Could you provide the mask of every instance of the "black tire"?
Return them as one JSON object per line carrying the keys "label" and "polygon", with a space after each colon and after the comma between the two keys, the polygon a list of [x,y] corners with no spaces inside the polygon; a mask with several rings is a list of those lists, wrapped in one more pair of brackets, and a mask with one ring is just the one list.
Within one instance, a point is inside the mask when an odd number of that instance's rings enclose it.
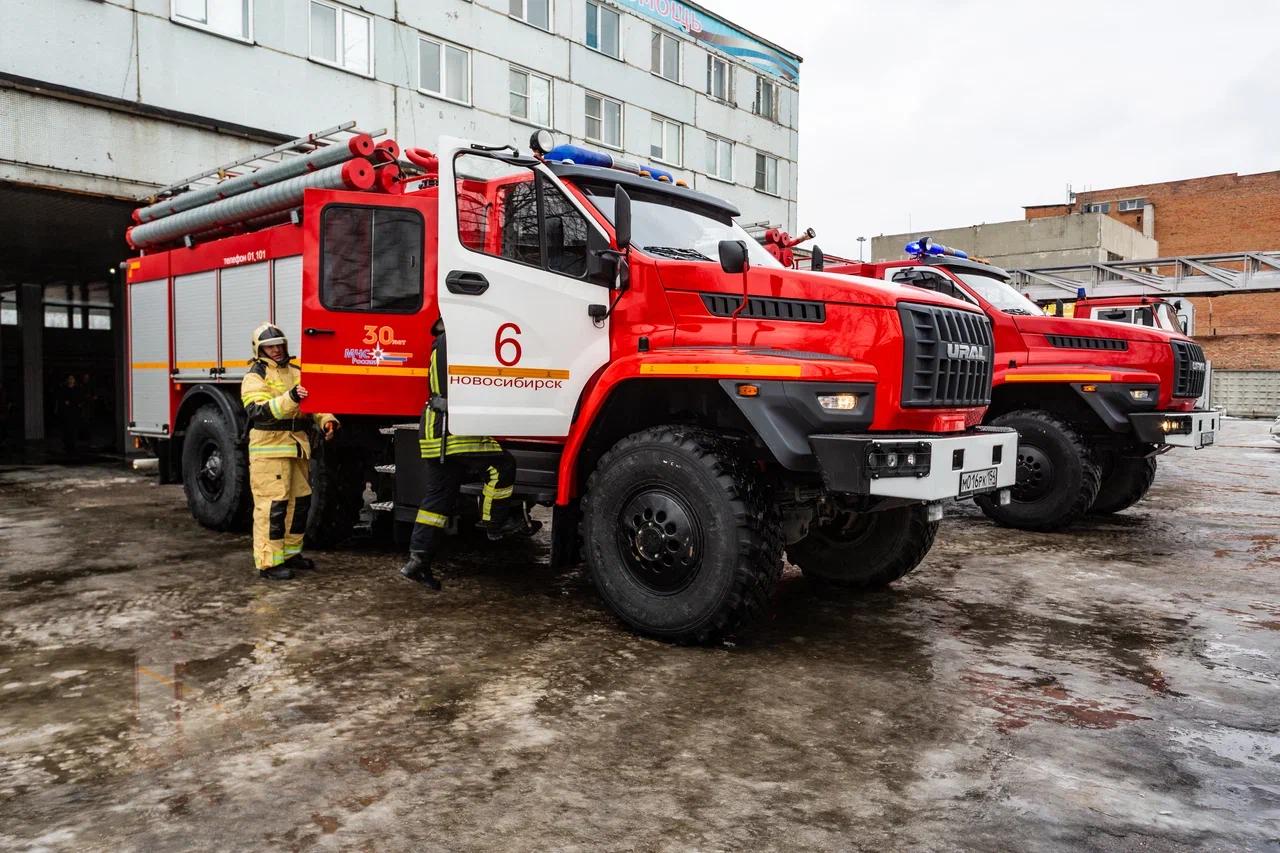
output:
{"label": "black tire", "polygon": [[314,442],[310,471],[312,494],[304,545],[311,548],[324,549],[336,547],[350,537],[363,509],[366,472],[363,455],[356,448],[326,443],[317,438]]}
{"label": "black tire", "polygon": [[1019,410],[995,418],[991,425],[1015,428],[1018,433],[1018,450],[1017,477],[1010,504],[1001,507],[993,494],[978,495],[974,500],[987,516],[1002,525],[1026,530],[1053,531],[1065,528],[1083,516],[1093,504],[1100,487],[1099,467],[1083,438],[1068,422],[1054,414],[1039,410]]}
{"label": "black tire", "polygon": [[1090,510],[1094,514],[1114,514],[1132,506],[1144,497],[1154,481],[1157,470],[1157,461],[1154,456],[1145,458],[1115,457],[1102,473],[1101,487]]}
{"label": "black tire", "polygon": [[218,406],[209,403],[196,411],[187,427],[182,449],[182,468],[184,489],[191,514],[203,526],[218,531],[241,530],[248,521],[252,503],[249,485],[246,451],[238,443],[237,424],[229,423]]}
{"label": "black tire", "polygon": [[913,571],[930,551],[940,523],[928,521],[927,508],[920,504],[877,512],[867,513],[842,512],[812,527],[805,538],[787,547],[787,558],[809,578],[824,584],[845,589],[874,589],[886,586]]}
{"label": "black tire", "polygon": [[659,425],[619,440],[602,458],[588,481],[582,502],[584,555],[590,576],[606,603],[634,630],[669,641],[702,644],[744,632],[765,613],[781,575],[783,540],[778,512],[757,477],[723,438],[702,429]]}

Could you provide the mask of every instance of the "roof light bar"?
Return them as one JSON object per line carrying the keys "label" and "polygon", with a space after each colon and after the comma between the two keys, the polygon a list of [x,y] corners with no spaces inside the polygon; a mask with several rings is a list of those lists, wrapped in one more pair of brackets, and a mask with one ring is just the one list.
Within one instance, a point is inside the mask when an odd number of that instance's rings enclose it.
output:
{"label": "roof light bar", "polygon": [[549,148],[545,146],[551,142],[549,133],[545,131],[538,131],[531,140],[531,148],[546,160],[565,163],[616,169],[665,183],[671,183],[681,186],[688,186],[685,182],[676,178],[671,172],[651,165],[643,165],[614,156],[607,152],[595,150],[572,144],[564,144]]}
{"label": "roof light bar", "polygon": [[904,251],[907,255],[915,257],[922,257],[926,255],[955,257],[968,260],[969,256],[965,251],[935,243],[927,235],[905,245]]}

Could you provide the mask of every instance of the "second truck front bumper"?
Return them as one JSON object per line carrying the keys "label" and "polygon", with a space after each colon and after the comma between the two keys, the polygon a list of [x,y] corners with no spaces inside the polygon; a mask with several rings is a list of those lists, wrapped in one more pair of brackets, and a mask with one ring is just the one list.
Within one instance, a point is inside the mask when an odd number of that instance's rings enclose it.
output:
{"label": "second truck front bumper", "polygon": [[1200,449],[1215,443],[1217,433],[1221,426],[1222,412],[1214,410],[1195,410],[1188,412],[1158,412],[1136,413],[1128,416],[1135,435],[1140,441],[1152,444]]}
{"label": "second truck front bumper", "polygon": [[1012,488],[1016,479],[1017,433],[1011,429],[995,427],[979,427],[966,432],[948,436],[905,434],[900,435],[820,434],[809,437],[826,486],[830,491],[933,502],[951,498],[960,498]]}

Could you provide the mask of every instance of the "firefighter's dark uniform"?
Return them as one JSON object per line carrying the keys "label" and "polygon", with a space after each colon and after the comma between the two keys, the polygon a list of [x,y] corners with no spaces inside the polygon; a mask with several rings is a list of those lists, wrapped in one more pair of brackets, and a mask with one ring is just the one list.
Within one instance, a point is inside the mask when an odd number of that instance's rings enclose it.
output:
{"label": "firefighter's dark uniform", "polygon": [[422,413],[419,429],[419,450],[427,470],[427,488],[416,516],[410,543],[410,561],[402,572],[407,576],[437,586],[430,572],[430,563],[438,550],[443,533],[455,508],[461,484],[482,481],[481,523],[493,530],[501,528],[508,519],[517,465],[513,456],[491,437],[450,435],[447,426],[447,391],[448,385],[446,341],[443,328],[437,324],[438,333],[432,348],[429,370],[429,399]]}
{"label": "firefighter's dark uniform", "polygon": [[254,503],[253,528],[253,547],[255,563],[260,572],[301,562],[303,538],[310,506],[309,464],[312,450],[310,434],[313,423],[323,429],[326,424],[338,420],[329,414],[304,415],[300,413],[299,402],[293,391],[302,377],[299,368],[287,360],[281,365],[263,355],[262,346],[275,344],[288,345],[284,333],[272,324],[263,324],[254,331],[251,366],[242,381],[241,398],[249,420],[248,448],[251,491]]}

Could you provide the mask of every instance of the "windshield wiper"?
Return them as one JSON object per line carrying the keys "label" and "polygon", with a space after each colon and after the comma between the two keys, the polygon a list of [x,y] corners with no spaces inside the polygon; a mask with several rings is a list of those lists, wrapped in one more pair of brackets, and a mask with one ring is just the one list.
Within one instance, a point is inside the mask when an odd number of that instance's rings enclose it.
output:
{"label": "windshield wiper", "polygon": [[710,261],[710,258],[696,250],[678,247],[650,246],[644,246],[642,250],[656,255],[673,259],[700,261]]}
{"label": "windshield wiper", "polygon": [[1002,309],[1003,313],[1020,315],[1033,316],[1032,312],[1019,308],[1006,308]]}

